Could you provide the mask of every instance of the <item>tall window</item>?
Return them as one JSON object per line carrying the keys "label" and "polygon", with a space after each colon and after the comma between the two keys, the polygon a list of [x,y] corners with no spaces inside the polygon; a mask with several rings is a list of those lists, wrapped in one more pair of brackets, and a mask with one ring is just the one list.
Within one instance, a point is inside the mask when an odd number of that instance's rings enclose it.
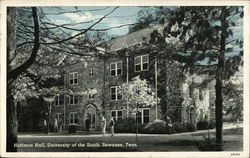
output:
{"label": "tall window", "polygon": [[149,123],[149,109],[142,109],[138,111],[138,116],[137,119],[138,117],[138,122],[141,123]]}
{"label": "tall window", "polygon": [[69,117],[69,124],[77,124],[78,123],[77,112],[70,112]]}
{"label": "tall window", "polygon": [[78,95],[70,95],[69,99],[69,103],[70,105],[77,104],[78,104]]}
{"label": "tall window", "polygon": [[190,85],[189,88],[189,98],[193,98],[193,89]]}
{"label": "tall window", "polygon": [[64,96],[62,95],[57,95],[55,98],[55,105],[58,106],[65,104],[64,103]]}
{"label": "tall window", "polygon": [[121,120],[122,118],[122,113],[123,115],[122,110],[111,110],[111,117],[113,117],[115,121],[117,120]]}
{"label": "tall window", "polygon": [[118,100],[122,99],[122,97],[118,92],[118,86],[113,86],[115,87],[111,87],[110,92],[111,96],[110,94],[111,97],[111,100]]}
{"label": "tall window", "polygon": [[202,88],[201,90],[201,88],[197,89],[199,90],[199,99],[202,100],[203,100]]}
{"label": "tall window", "polygon": [[110,75],[113,76],[118,76],[122,74],[122,61],[118,61],[120,62],[115,62],[110,64]]}
{"label": "tall window", "polygon": [[140,71],[144,71],[148,70],[149,66],[149,61],[148,54],[144,55],[135,57],[135,70],[136,72]]}
{"label": "tall window", "polygon": [[90,68],[89,76],[92,77],[94,76],[94,68]]}
{"label": "tall window", "polygon": [[76,72],[72,72],[74,73],[70,73],[69,76],[69,84],[74,85],[78,84],[78,73]]}

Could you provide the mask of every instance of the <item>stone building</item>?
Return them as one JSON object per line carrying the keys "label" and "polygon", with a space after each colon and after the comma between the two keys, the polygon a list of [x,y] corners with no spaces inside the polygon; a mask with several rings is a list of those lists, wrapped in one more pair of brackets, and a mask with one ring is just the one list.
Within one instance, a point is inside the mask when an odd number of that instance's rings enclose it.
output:
{"label": "stone building", "polygon": [[[112,116],[116,120],[122,119],[128,117],[135,117],[135,113],[127,113],[126,109],[127,103],[126,99],[118,94],[117,87],[122,84],[130,81],[133,77],[138,76],[147,80],[154,91],[157,91],[158,95],[161,99],[166,96],[160,92],[160,88],[165,89],[163,82],[158,82],[160,74],[165,77],[169,75],[164,71],[169,68],[168,65],[164,64],[165,59],[158,55],[156,55],[157,49],[149,44],[150,35],[155,29],[162,33],[163,25],[158,25],[151,28],[145,29],[125,35],[107,42],[107,55],[96,58],[91,57],[82,59],[68,56],[64,58],[61,63],[60,61],[61,73],[64,77],[64,87],[62,90],[69,90],[73,92],[70,94],[56,96],[53,104],[52,113],[53,118],[62,118],[64,127],[68,127],[68,125],[77,125],[79,130],[84,130],[86,117],[90,117],[90,128],[96,131],[99,127],[99,120],[103,114],[106,118],[108,123]],[[175,106],[178,108],[178,121],[185,123],[194,123],[204,118],[208,111],[209,101],[209,88],[190,87],[195,82],[197,86],[207,77],[194,75],[184,74],[186,79],[178,83],[180,86],[180,97],[184,98],[181,104]],[[156,106],[144,107],[139,108],[138,119],[139,123],[148,123],[156,119],[162,118],[162,111],[160,103]],[[162,75],[162,71],[166,73]]]}

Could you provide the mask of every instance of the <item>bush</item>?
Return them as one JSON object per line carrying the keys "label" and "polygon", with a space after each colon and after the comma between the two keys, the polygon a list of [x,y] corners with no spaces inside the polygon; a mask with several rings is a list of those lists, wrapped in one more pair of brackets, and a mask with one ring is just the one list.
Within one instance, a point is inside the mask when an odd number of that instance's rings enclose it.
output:
{"label": "bush", "polygon": [[185,124],[178,122],[174,122],[172,125],[171,129],[170,127],[170,132],[172,133],[176,133],[187,132],[188,130],[188,129],[185,125]]}
{"label": "bush", "polygon": [[77,126],[75,125],[70,125],[68,128],[68,133],[75,133],[77,129]]}
{"label": "bush", "polygon": [[200,130],[204,130],[209,128],[209,122],[207,121],[199,121],[197,124],[197,129]]}
{"label": "bush", "polygon": [[144,129],[145,131],[143,132],[147,133],[162,134],[163,134],[167,133],[166,122],[162,120],[154,120],[154,121],[147,124]]}
{"label": "bush", "polygon": [[215,127],[215,121],[210,121],[208,127],[210,129],[214,129]]}
{"label": "bush", "polygon": [[136,131],[136,123],[134,119],[130,118],[126,119],[124,119],[116,121],[116,123],[114,127],[115,132],[118,133],[135,133]]}
{"label": "bush", "polygon": [[187,125],[186,123],[186,127],[189,133],[190,132],[196,131],[196,128],[194,124],[188,123]]}

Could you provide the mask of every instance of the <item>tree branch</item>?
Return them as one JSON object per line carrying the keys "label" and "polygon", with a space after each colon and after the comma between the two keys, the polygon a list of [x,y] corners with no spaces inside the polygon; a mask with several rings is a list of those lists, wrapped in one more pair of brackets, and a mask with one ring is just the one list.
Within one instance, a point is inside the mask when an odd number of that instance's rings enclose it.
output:
{"label": "tree branch", "polygon": [[34,22],[34,44],[31,55],[30,56],[27,61],[18,67],[13,70],[11,70],[8,76],[8,80],[15,80],[20,74],[28,69],[34,62],[37,55],[37,53],[39,49],[40,45],[39,40],[39,23],[38,21],[37,8],[35,7],[30,8],[32,9],[32,14]]}

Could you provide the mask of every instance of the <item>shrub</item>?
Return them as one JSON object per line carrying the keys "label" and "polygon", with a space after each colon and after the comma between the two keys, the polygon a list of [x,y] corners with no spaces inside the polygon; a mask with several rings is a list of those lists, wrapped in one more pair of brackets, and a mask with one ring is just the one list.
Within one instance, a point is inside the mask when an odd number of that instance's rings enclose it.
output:
{"label": "shrub", "polygon": [[194,124],[190,123],[189,123],[185,125],[187,126],[186,127],[189,133],[190,132],[196,131],[196,128]]}
{"label": "shrub", "polygon": [[154,120],[154,121],[147,124],[144,129],[145,129],[145,133],[151,133],[160,134],[167,133],[166,122],[162,120]]}
{"label": "shrub", "polygon": [[75,133],[77,129],[77,126],[75,125],[70,125],[68,128],[68,133]]}
{"label": "shrub", "polygon": [[203,130],[208,129],[209,125],[209,122],[207,121],[202,120],[204,121],[199,121],[197,124],[197,129],[199,130]]}
{"label": "shrub", "polygon": [[124,119],[116,121],[116,123],[114,127],[115,132],[118,133],[135,133],[136,131],[136,123],[134,119],[130,118],[126,119]]}
{"label": "shrub", "polygon": [[186,126],[185,125],[185,124],[179,122],[175,122],[172,124],[172,128],[171,126],[170,131],[173,133],[187,132],[188,130]]}
{"label": "shrub", "polygon": [[214,129],[215,127],[215,121],[209,121],[208,129],[209,128],[210,129]]}

